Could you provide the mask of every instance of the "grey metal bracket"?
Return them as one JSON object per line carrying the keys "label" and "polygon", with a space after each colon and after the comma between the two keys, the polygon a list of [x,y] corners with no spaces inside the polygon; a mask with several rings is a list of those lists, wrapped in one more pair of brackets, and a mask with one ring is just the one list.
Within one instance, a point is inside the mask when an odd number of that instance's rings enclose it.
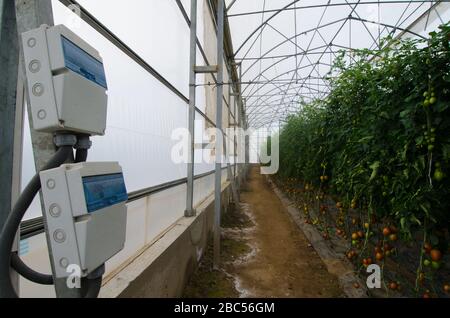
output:
{"label": "grey metal bracket", "polygon": [[208,66],[195,66],[194,68],[194,72],[198,74],[216,73],[218,72],[218,66],[216,65],[210,65]]}

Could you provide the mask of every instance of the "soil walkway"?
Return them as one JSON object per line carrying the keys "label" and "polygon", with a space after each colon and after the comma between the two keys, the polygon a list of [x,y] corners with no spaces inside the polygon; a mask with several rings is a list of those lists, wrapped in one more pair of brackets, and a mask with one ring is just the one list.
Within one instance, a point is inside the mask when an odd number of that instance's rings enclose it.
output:
{"label": "soil walkway", "polygon": [[241,213],[233,209],[224,215],[222,222],[223,229],[222,238],[221,266],[220,270],[212,270],[212,262],[213,256],[212,243],[208,248],[198,269],[191,279],[184,293],[184,297],[193,298],[262,297],[266,298],[295,297],[307,298],[332,297],[343,297],[343,293],[339,286],[338,279],[327,271],[326,267],[297,225],[293,221],[283,205],[271,188],[265,177],[260,175],[258,167],[254,166],[251,170],[246,187],[241,194]]}
{"label": "soil walkway", "polygon": [[249,261],[238,264],[228,269],[232,275],[236,275],[240,282],[240,288],[245,289],[250,297],[338,297],[343,296],[336,277],[328,272],[324,264],[297,226],[291,219],[284,207],[267,182],[264,176],[259,173],[259,167],[253,166],[251,170],[246,190],[241,194],[241,201],[248,204],[251,217],[256,226],[248,243],[256,246],[256,254]]}

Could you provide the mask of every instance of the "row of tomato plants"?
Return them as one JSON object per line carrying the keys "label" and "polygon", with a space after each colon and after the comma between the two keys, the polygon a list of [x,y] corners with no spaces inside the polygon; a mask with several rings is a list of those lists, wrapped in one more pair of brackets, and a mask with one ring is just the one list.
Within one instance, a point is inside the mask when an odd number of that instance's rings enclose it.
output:
{"label": "row of tomato plants", "polygon": [[[361,229],[363,235],[358,231],[350,233],[353,245],[368,235],[381,223],[381,235],[386,240],[398,240],[408,243],[420,240],[417,267],[416,290],[420,289],[420,283],[426,268],[445,269],[442,259],[449,248],[448,236],[450,220],[450,180],[447,176],[450,171],[450,25],[439,26],[439,31],[430,33],[429,38],[400,41],[386,38],[383,50],[373,51],[367,50],[355,51],[349,64],[343,54],[336,61],[331,74],[340,74],[329,80],[330,94],[324,99],[301,105],[301,112],[289,117],[280,134],[280,177],[300,179],[313,188],[326,191],[339,198],[338,207],[341,214],[339,222],[344,222],[348,209],[358,209],[366,214]],[[387,251],[381,246],[377,246],[375,256],[378,260],[384,258]],[[341,224],[336,224],[338,231],[344,231]],[[366,263],[372,259],[365,258]]]}

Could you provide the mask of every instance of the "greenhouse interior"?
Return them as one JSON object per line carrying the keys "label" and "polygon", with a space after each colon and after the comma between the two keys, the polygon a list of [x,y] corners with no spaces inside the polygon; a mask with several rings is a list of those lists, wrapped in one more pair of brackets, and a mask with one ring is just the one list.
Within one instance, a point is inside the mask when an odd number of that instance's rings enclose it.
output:
{"label": "greenhouse interior", "polygon": [[301,298],[450,298],[450,1],[384,0],[73,0],[0,0],[0,181],[0,298],[163,298],[192,300],[171,310],[177,312],[197,312],[195,299],[262,299],[258,303],[238,303],[224,307],[229,312],[276,312],[274,304],[263,299]]}

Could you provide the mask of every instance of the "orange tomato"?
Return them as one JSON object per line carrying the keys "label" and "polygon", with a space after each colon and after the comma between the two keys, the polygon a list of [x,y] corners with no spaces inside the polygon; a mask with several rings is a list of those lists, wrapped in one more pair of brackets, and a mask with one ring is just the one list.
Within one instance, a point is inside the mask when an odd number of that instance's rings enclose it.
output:
{"label": "orange tomato", "polygon": [[389,284],[389,288],[392,290],[397,290],[398,288],[398,284],[396,282],[392,282]]}
{"label": "orange tomato", "polygon": [[442,253],[438,250],[436,249],[434,249],[430,251],[430,255],[432,260],[436,262],[440,261],[442,257]]}

